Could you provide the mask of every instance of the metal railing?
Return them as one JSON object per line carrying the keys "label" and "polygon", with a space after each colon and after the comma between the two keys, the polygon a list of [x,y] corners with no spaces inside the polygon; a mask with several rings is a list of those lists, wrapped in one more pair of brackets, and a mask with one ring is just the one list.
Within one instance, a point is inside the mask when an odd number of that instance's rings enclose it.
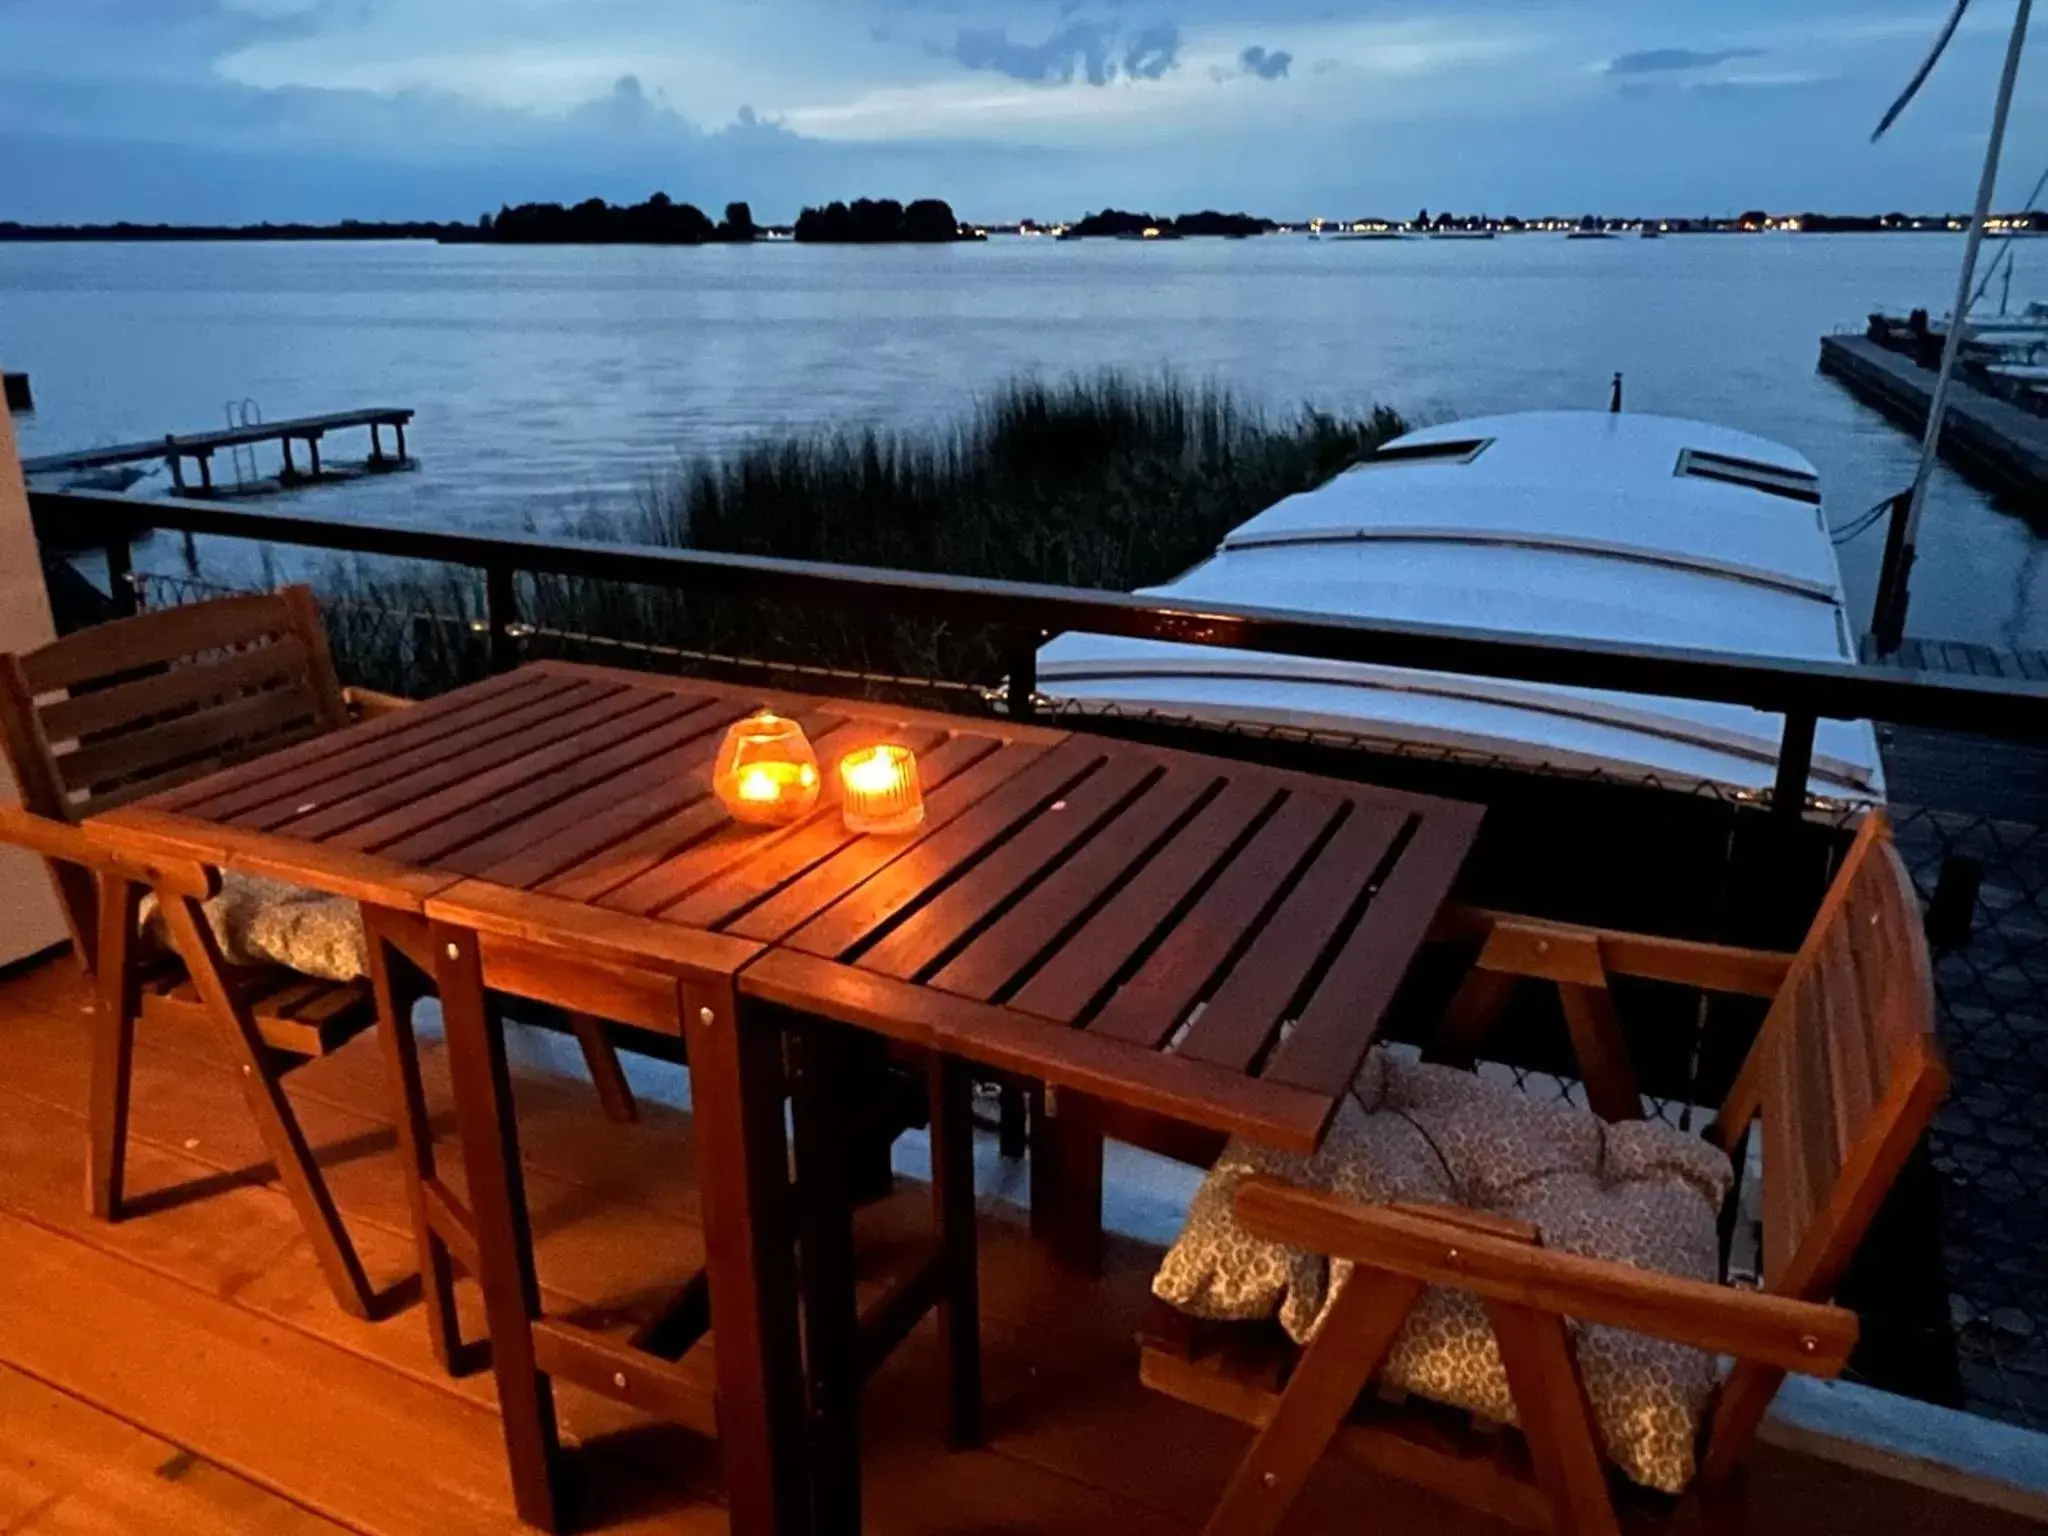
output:
{"label": "metal railing", "polygon": [[29,499],[38,530],[58,533],[67,547],[104,547],[116,602],[132,601],[132,539],[158,529],[466,567],[482,572],[490,665],[512,666],[521,625],[516,578],[522,574],[560,576],[737,597],[760,598],[994,626],[1011,634],[1005,653],[1009,707],[1020,717],[1034,708],[1037,648],[1053,634],[1073,631],[1744,705],[1784,717],[1771,805],[1783,815],[1803,812],[1818,719],[1858,719],[2048,741],[2048,688],[2015,681],[1917,676],[1854,664],[1749,657],[1701,650],[1493,632],[1454,626],[1304,614],[1252,606],[1220,606],[1055,586],[562,538],[458,532],[94,492],[34,492]]}

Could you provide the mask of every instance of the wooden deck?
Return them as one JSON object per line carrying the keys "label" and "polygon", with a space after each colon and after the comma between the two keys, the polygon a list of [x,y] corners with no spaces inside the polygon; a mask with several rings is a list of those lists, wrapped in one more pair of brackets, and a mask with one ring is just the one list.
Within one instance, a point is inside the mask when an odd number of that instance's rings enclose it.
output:
{"label": "wooden deck", "polygon": [[[206,1037],[146,1027],[138,1049],[132,1182],[141,1209],[116,1227],[93,1223],[83,1210],[84,997],[66,961],[0,981],[0,1533],[495,1533],[515,1531],[488,1374],[452,1383],[437,1371],[415,1306],[368,1325],[336,1310],[283,1195],[270,1179],[232,1077]],[[869,1386],[868,1529],[882,1536],[980,1532],[1173,1536],[1198,1529],[1246,1442],[1243,1430],[1140,1388],[1132,1336],[1156,1252],[1117,1242],[1102,1282],[1066,1279],[1044,1264],[1012,1212],[990,1207],[983,1223],[990,1448],[949,1454],[936,1334],[930,1322]],[[622,1326],[698,1253],[686,1117],[650,1104],[637,1127],[608,1124],[585,1083],[525,1075],[517,1084],[544,1286],[564,1305]],[[293,1077],[291,1086],[374,1280],[407,1297],[412,1255],[375,1039],[366,1036]],[[584,1471],[586,1528],[635,1533],[723,1533],[714,1449],[591,1395],[563,1390],[563,1420]],[[2006,1536],[2036,1525],[1768,1445],[1755,1452],[1737,1498],[1702,1529],[1730,1536],[1859,1529]],[[1486,1533],[1501,1529],[1426,1496],[1335,1465],[1320,1472],[1288,1531]],[[912,1190],[863,1216],[863,1253],[880,1263],[923,1201]],[[440,1135],[451,1134],[443,1056],[430,1047],[426,1067]]]}

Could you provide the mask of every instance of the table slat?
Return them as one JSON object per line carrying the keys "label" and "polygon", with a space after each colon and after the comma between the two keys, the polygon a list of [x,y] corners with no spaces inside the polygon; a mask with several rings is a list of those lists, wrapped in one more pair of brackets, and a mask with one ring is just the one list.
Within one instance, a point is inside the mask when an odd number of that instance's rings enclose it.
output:
{"label": "table slat", "polygon": [[1177,1050],[1182,1055],[1240,1071],[1251,1070],[1332,940],[1339,935],[1409,819],[1403,812],[1356,804],[1240,956]]}
{"label": "table slat", "polygon": [[[725,873],[662,912],[663,920],[716,929],[773,895],[865,835],[849,831],[835,808],[834,814],[817,818],[738,869]],[[991,737],[958,734],[930,749],[917,746],[920,784],[928,799],[947,783],[998,748],[1000,743]]]}
{"label": "table slat", "polygon": [[[752,861],[802,834],[809,826],[839,819],[836,779],[838,760],[854,750],[903,733],[899,722],[852,719],[813,741],[822,781],[817,805],[804,820],[784,827],[766,828],[731,822],[599,898],[599,906],[654,917],[695,889],[729,872],[741,871]],[[911,733],[913,751],[935,739],[931,732]]]}
{"label": "table slat", "polygon": [[349,727],[345,743],[332,736],[268,755],[262,760],[209,776],[154,797],[151,808],[221,822],[266,802],[294,794],[352,768],[388,758],[456,725],[509,708],[504,696],[526,690],[559,691],[568,682],[515,673],[491,680],[494,686],[463,690]]}
{"label": "table slat", "polygon": [[[394,754],[381,753],[335,777],[265,801],[250,809],[220,819],[232,824],[315,840],[410,797],[415,778],[441,773],[434,785],[455,781],[447,776],[448,764],[462,764],[469,755],[534,730],[544,734],[568,712],[619,694],[589,685],[573,685],[567,689],[509,700],[505,712],[487,712],[445,733],[435,733]],[[369,808],[356,812],[365,801]]]}
{"label": "table slat", "polygon": [[578,730],[572,737],[521,755],[352,828],[332,840],[338,845],[378,851],[395,860],[427,866],[441,865],[446,854],[586,784],[588,764],[620,752],[642,754],[647,738],[693,713],[686,701],[656,695],[632,702],[633,706]]}
{"label": "table slat", "polygon": [[1337,800],[1291,793],[1123,987],[1119,988],[1088,1028],[1092,1032],[1156,1047],[1165,1043],[1225,965],[1248,926],[1282,890],[1342,808]]}
{"label": "table slat", "polygon": [[[440,863],[452,870],[516,889],[526,889],[591,857],[615,841],[641,829],[705,792],[706,771],[717,746],[704,738],[718,735],[748,711],[735,701],[712,699],[705,706],[647,737],[602,755],[619,763],[595,763],[584,788],[443,856]],[[644,755],[631,752],[642,744],[648,749]]]}
{"label": "table slat", "polygon": [[1010,1000],[1012,1007],[1061,1023],[1077,1022],[1135,956],[1145,953],[1152,938],[1199,889],[1206,878],[1276,801],[1279,792],[1262,779],[1234,779],[1187,824],[1076,933]]}
{"label": "table slat", "polygon": [[1073,791],[1109,759],[1100,744],[1070,738],[943,826],[912,842],[906,850],[851,893],[792,934],[785,942],[809,953],[838,959],[997,841]]}
{"label": "table slat", "polygon": [[1459,807],[1448,807],[1420,819],[1412,839],[1307,1003],[1291,1036],[1278,1047],[1262,1075],[1268,1079],[1333,1094],[1343,1092],[1355,1076],[1373,1036],[1359,1021],[1382,1018],[1429,928],[1442,896],[1454,879],[1477,834],[1478,816]]}
{"label": "table slat", "polygon": [[1007,742],[948,780],[926,799],[926,819],[920,831],[907,837],[862,836],[817,864],[762,903],[728,922],[730,932],[770,943],[781,940],[927,838],[934,835],[1040,760],[1047,750],[1040,742]]}
{"label": "table slat", "polygon": [[930,979],[933,986],[988,1001],[1007,990],[1014,979],[1079,923],[1095,904],[1132,873],[1222,783],[1217,766],[1197,763],[1174,766],[1120,815],[1056,865],[1024,897],[992,923]]}

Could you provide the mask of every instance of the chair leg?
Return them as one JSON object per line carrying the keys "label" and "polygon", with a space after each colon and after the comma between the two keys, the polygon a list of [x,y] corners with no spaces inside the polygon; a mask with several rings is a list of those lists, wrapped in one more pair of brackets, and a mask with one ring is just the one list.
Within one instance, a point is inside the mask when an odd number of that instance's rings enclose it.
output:
{"label": "chair leg", "polygon": [[605,1024],[594,1016],[574,1011],[569,1018],[601,1105],[607,1117],[615,1123],[632,1123],[638,1120],[637,1103]]}
{"label": "chair leg", "polygon": [[957,1058],[935,1054],[930,1069],[932,1188],[935,1221],[948,1273],[941,1319],[946,1339],[951,1400],[951,1428],[954,1447],[962,1450],[982,1443],[982,1392],[978,1301],[978,1236],[974,1179],[973,1080],[966,1064]]}
{"label": "chair leg", "polygon": [[461,1337],[454,1290],[455,1267],[447,1244],[437,1230],[426,1194],[426,1185],[437,1177],[436,1160],[412,1014],[424,990],[410,965],[380,930],[375,914],[365,911],[370,973],[378,1013],[384,1058],[392,1081],[395,1105],[394,1124],[415,1240],[430,1342],[442,1369],[453,1377],[473,1367]]}
{"label": "chair leg", "polygon": [[1530,1449],[1538,1482],[1553,1507],[1553,1529],[1561,1536],[1618,1536],[1619,1529],[1591,1411],[1577,1372],[1563,1318],[1555,1313],[1488,1301],[1486,1310],[1498,1341],[1521,1428]]}
{"label": "chair leg", "polygon": [[835,1024],[807,1021],[790,1032],[791,1083],[805,1354],[813,1428],[812,1473],[816,1536],[855,1536],[860,1528],[860,1326],[855,1288],[852,1218],[854,1199],[845,1156],[851,1127],[843,1090],[849,1055],[845,1029]]}
{"label": "chair leg", "polygon": [[562,1508],[558,1483],[560,1444],[551,1381],[537,1366],[532,1325],[541,1307],[502,1027],[490,1016],[474,934],[435,923],[430,931],[480,1258],[478,1280],[483,1290],[491,1337],[491,1352],[517,1512],[524,1521],[550,1531],[561,1529]]}
{"label": "chair leg", "polygon": [[248,1008],[232,994],[224,979],[222,956],[198,901],[176,896],[161,905],[175,945],[206,1007],[222,1025],[239,1063],[239,1074],[252,1115],[339,1305],[351,1315],[369,1321],[376,1313],[370,1284],[274,1067],[272,1057]]}
{"label": "chair leg", "polygon": [[1356,1269],[1298,1363],[1269,1420],[1236,1470],[1203,1536],[1272,1536],[1286,1518],[1308,1478],[1392,1344],[1422,1290],[1421,1282],[1407,1277],[1373,1272]]}
{"label": "chair leg", "polygon": [[1784,1371],[1752,1362],[1737,1362],[1722,1386],[1715,1405],[1703,1460],[1694,1482],[1701,1495],[1711,1495],[1725,1486],[1787,1375]]}
{"label": "chair leg", "polygon": [[134,1033],[140,1006],[139,983],[135,967],[134,937],[143,890],[139,885],[109,873],[101,882],[95,1008],[92,1031],[87,1188],[88,1207],[93,1217],[118,1221],[121,1210],[132,1077]]}

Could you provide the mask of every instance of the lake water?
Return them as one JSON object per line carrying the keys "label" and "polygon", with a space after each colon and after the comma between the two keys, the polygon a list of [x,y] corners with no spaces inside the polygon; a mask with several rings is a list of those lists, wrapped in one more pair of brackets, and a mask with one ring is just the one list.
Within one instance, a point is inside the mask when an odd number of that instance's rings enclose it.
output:
{"label": "lake water", "polygon": [[[1390,403],[1417,420],[1536,407],[1605,407],[1611,373],[1624,372],[1628,408],[1704,418],[1791,443],[1820,466],[1831,519],[1840,524],[1910,481],[1917,444],[1815,372],[1818,337],[1881,308],[1948,307],[1961,238],[1932,235],[1352,243],[1296,239],[1159,243],[1000,241],[959,247],[447,248],[416,244],[0,245],[0,360],[32,373],[40,413],[18,421],[25,454],[220,426],[225,401],[253,398],[271,419],[377,403],[418,408],[410,440],[423,472],[307,492],[289,503],[326,513],[480,529],[550,528],[595,508],[626,506],[678,459],[782,427],[939,420],[1013,375],[1123,368],[1221,381],[1274,410]],[[1944,469],[1935,482],[1915,584],[1914,633],[2048,647],[2048,608],[2036,601],[2045,544],[2014,509],[2002,509]],[[1875,532],[1842,551],[1859,616],[1866,611],[1881,549]],[[2015,300],[2040,289],[2022,255]]]}

